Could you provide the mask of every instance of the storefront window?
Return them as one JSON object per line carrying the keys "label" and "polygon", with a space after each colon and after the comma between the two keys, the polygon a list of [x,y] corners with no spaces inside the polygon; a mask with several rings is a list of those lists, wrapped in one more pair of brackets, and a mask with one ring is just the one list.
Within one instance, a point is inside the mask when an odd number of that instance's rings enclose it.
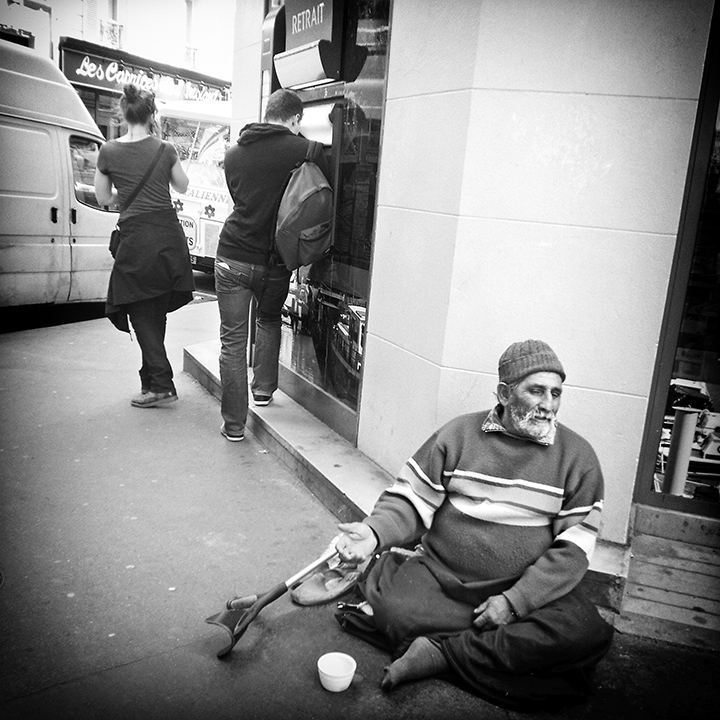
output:
{"label": "storefront window", "polygon": [[362,371],[377,184],[380,140],[388,48],[389,0],[366,0],[353,4],[353,16],[346,25],[343,62],[354,79],[343,83],[341,93],[330,101],[308,104],[305,121],[315,124],[317,135],[311,139],[321,139],[323,122],[316,122],[321,116],[332,139],[327,151],[333,166],[336,200],[336,214],[333,251],[329,257],[309,268],[302,268],[294,274],[286,309],[280,362],[351,411],[357,411]]}
{"label": "storefront window", "polygon": [[78,94],[95,122],[105,138],[109,140],[114,139],[120,134],[120,126],[122,122],[122,118],[119,109],[119,93],[108,95],[97,91],[84,88],[76,87]]}
{"label": "storefront window", "polygon": [[720,180],[720,111],[715,118],[714,136],[707,172],[679,330],[670,388],[665,405],[661,436],[657,452],[652,491],[706,503],[718,504],[720,480]]}

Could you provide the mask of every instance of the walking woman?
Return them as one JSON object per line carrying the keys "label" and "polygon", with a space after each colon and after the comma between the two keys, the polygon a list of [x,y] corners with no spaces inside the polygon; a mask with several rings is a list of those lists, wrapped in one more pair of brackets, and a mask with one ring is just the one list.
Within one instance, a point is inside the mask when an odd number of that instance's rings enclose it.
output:
{"label": "walking woman", "polygon": [[128,318],[135,332],[142,354],[142,366],[140,370],[141,393],[130,400],[133,406],[146,409],[177,401],[172,369],[164,345],[167,314],[191,302],[194,282],[186,239],[172,204],[169,186],[181,193],[187,191],[188,179],[174,147],[153,135],[155,104],[154,94],[130,84],[126,86],[119,104],[128,128],[126,134],[103,145],[99,154],[94,182],[97,199],[101,205],[119,205],[120,243],[114,253],[115,260],[109,283],[106,312],[117,329],[129,332]]}

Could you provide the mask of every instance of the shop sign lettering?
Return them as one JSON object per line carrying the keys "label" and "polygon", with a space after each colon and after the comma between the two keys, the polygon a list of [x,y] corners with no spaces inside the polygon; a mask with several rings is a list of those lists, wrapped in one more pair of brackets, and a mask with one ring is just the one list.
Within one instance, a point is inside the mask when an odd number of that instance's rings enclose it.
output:
{"label": "shop sign lettering", "polygon": [[183,95],[183,99],[190,100],[223,100],[225,97],[220,89],[207,87],[202,88],[194,83],[186,82],[185,85]]}
{"label": "shop sign lettering", "polygon": [[131,83],[144,90],[154,92],[159,99],[220,100],[225,98],[225,93],[222,89],[184,79],[178,76],[172,77],[158,73],[152,76],[142,69],[125,66],[114,60],[105,60],[89,55],[84,56],[66,53],[64,65],[65,74],[71,81],[98,87],[105,87],[118,91],[123,85]]}
{"label": "shop sign lettering", "polygon": [[291,21],[291,30],[292,34],[303,32],[323,23],[323,16],[325,3],[322,2],[309,9],[299,12],[292,16]]}
{"label": "shop sign lettering", "polygon": [[90,57],[85,55],[75,73],[78,77],[92,79],[102,81],[104,80],[111,84],[123,85],[128,83],[132,83],[144,90],[149,91],[154,91],[155,87],[155,81],[141,71],[136,71],[125,68],[121,69],[117,62],[112,61],[105,66],[101,63],[91,61]]}
{"label": "shop sign lettering", "polygon": [[224,203],[229,202],[230,196],[228,193],[216,192],[190,186],[185,195],[204,201],[212,201],[218,203]]}
{"label": "shop sign lettering", "polygon": [[190,250],[195,250],[197,247],[197,227],[193,218],[183,215],[178,215],[178,219],[185,235],[188,246]]}

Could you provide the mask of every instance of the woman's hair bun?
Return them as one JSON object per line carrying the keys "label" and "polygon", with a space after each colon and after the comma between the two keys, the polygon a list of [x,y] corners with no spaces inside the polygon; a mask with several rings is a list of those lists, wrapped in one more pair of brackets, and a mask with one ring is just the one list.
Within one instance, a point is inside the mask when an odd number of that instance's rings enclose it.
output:
{"label": "woman's hair bun", "polygon": [[133,84],[126,84],[123,88],[123,95],[120,99],[120,109],[126,121],[131,123],[140,124],[144,124],[148,122],[156,111],[154,92],[145,90]]}

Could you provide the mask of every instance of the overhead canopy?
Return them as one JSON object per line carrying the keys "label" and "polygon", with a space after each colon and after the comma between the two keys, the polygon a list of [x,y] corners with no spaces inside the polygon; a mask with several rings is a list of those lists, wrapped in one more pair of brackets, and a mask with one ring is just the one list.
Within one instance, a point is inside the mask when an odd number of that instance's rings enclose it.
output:
{"label": "overhead canopy", "polygon": [[296,89],[341,80],[341,64],[343,37],[344,0],[286,0],[284,5],[270,12],[263,27],[263,69],[270,69],[271,63],[281,87]]}
{"label": "overhead canopy", "polygon": [[317,40],[305,45],[274,55],[275,71],[282,86],[286,88],[300,88],[338,80],[340,76],[340,48],[325,40]]}

